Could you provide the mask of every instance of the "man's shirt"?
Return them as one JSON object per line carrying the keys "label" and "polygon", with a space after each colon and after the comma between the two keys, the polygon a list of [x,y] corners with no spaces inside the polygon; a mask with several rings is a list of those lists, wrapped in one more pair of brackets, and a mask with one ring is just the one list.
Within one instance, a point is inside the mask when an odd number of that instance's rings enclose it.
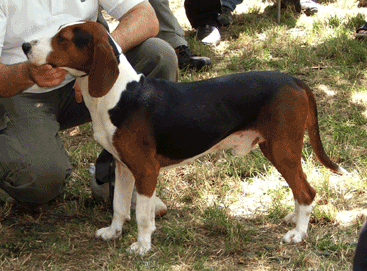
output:
{"label": "man's shirt", "polygon": [[[61,25],[82,20],[88,20],[97,21],[98,11],[99,4],[111,15],[118,19],[133,7],[144,0],[46,0],[0,0],[0,63],[7,65],[15,64],[26,61],[27,59],[21,48],[22,44],[43,37],[51,37],[56,33]],[[56,87],[50,88],[40,88],[35,84],[24,92],[43,92],[52,90],[63,86],[75,79],[75,78],[68,73],[64,82]]]}

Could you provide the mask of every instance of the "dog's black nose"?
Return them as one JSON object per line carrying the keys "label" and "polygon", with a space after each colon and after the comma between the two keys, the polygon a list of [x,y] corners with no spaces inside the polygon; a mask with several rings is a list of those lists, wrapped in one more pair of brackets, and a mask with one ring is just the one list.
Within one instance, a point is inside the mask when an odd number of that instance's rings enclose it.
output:
{"label": "dog's black nose", "polygon": [[22,48],[23,52],[27,55],[31,49],[32,45],[29,43],[27,42],[22,44]]}

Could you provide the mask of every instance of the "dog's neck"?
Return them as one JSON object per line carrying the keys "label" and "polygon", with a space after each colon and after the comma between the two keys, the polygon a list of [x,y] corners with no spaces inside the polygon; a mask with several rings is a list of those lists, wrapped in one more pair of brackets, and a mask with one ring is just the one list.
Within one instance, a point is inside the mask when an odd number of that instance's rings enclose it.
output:
{"label": "dog's neck", "polygon": [[[110,91],[119,93],[126,87],[128,83],[130,83],[134,81],[139,82],[142,76],[145,76],[142,74],[138,74],[131,65],[124,54],[122,52],[115,55],[118,61],[119,74],[114,86]],[[88,79],[89,75],[85,73],[85,76],[77,77],[77,81],[79,85],[81,88],[84,99],[88,100],[91,98],[89,94],[88,85]],[[118,48],[120,47],[115,47]]]}
{"label": "dog's neck", "polygon": [[108,39],[109,43],[113,49],[114,54],[118,62],[119,64],[120,62],[119,56],[122,54],[123,54],[121,47],[120,47],[108,32],[107,31],[108,37]]}
{"label": "dog's neck", "polygon": [[126,84],[133,81],[139,81],[141,77],[141,76],[145,76],[142,74],[138,74],[135,70],[131,65],[124,54],[123,53],[118,56],[119,60],[118,59],[119,65],[118,64],[119,69],[119,73],[120,72],[117,80],[115,84],[119,82],[120,86],[122,82],[124,82],[123,84],[124,86],[126,81]]}
{"label": "dog's neck", "polygon": [[117,81],[121,80],[120,76],[121,77],[123,77],[123,81],[127,83],[133,81],[139,81],[141,76],[143,76],[142,74],[138,74],[131,65],[122,51],[123,50],[121,48],[108,32],[108,38],[109,42],[113,49],[114,54],[118,62],[119,72],[120,72],[119,77]]}

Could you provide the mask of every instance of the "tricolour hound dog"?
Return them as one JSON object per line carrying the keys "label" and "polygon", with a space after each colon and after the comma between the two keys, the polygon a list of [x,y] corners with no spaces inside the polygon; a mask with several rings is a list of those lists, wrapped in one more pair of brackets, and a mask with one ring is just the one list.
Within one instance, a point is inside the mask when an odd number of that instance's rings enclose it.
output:
{"label": "tricolour hound dog", "polygon": [[285,234],[284,241],[297,243],[306,237],[312,203],[316,193],[307,181],[306,176],[301,167],[301,160],[304,134],[307,127],[313,150],[323,165],[334,172],[342,174],[347,172],[331,161],[325,153],[320,138],[315,97],[309,87],[300,80],[284,73],[272,71],[246,72],[196,82],[178,83],[145,77],[135,71],[105,29],[97,23],[86,21],[62,27],[55,36],[23,44],[23,49],[30,62],[39,65],[48,63],[54,67],[62,67],[77,77],[85,103],[91,114],[95,139],[114,156],[116,163],[116,178],[113,204],[114,212],[111,226],[98,230],[96,236],[106,240],[118,238],[121,234],[124,221],[130,219],[130,207],[132,191],[135,183],[137,191],[136,215],[138,227],[138,241],[130,246],[130,250],[140,254],[146,253],[151,247],[151,234],[155,229],[154,202],[157,179],[160,170],[179,164],[185,164],[202,155],[216,150],[232,148],[234,154],[241,156],[246,154],[258,144],[263,153],[283,176],[292,190],[295,202],[295,211],[286,216],[284,220],[296,223],[296,227]]}

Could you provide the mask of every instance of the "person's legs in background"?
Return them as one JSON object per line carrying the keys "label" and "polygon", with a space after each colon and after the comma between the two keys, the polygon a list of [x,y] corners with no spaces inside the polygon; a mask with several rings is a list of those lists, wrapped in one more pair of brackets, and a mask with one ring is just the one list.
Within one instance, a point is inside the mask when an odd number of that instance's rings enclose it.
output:
{"label": "person's legs in background", "polygon": [[170,44],[174,48],[178,58],[179,69],[184,69],[189,68],[199,70],[206,66],[210,65],[211,61],[209,58],[205,57],[198,56],[192,53],[188,46],[187,42],[184,36],[184,32],[176,18],[170,9],[168,0],[151,0],[149,1],[156,12],[160,25],[159,30],[158,38],[162,39]]}
{"label": "person's legs in background", "polygon": [[192,27],[197,30],[196,38],[200,40],[205,44],[210,45],[217,45],[220,41],[220,35],[219,31],[220,25],[218,19],[218,17],[221,12],[221,4],[220,0],[203,0],[199,1],[195,0],[185,0],[184,4],[187,17]]}
{"label": "person's legs in background", "polygon": [[221,14],[219,15],[218,19],[221,25],[222,26],[226,27],[232,24],[233,22],[233,17],[232,13],[235,9],[237,5],[242,3],[244,1],[242,0],[221,0],[222,8]]}

